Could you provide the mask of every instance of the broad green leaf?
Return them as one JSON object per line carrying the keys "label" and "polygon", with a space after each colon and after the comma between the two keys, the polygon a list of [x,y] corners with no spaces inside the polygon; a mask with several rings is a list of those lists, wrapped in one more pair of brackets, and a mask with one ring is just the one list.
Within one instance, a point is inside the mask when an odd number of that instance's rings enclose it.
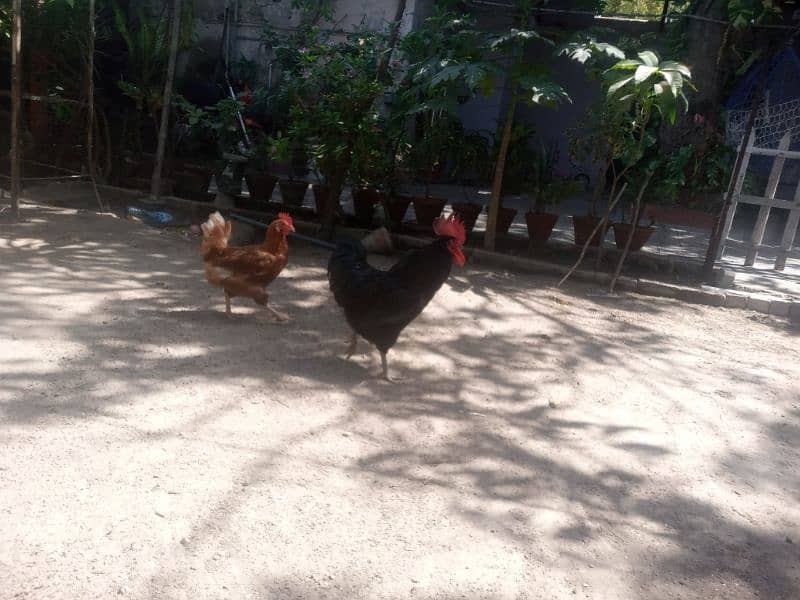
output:
{"label": "broad green leaf", "polygon": [[621,79],[616,82],[609,87],[608,92],[608,96],[612,96],[630,82],[634,80],[634,76],[629,76]]}
{"label": "broad green leaf", "polygon": [[613,65],[609,70],[632,70],[638,68],[642,63],[639,61],[631,59],[626,59],[618,62]]}
{"label": "broad green leaf", "polygon": [[659,58],[654,52],[649,50],[645,50],[645,51],[638,53],[641,62],[648,66],[654,67],[658,67],[659,63]]}
{"label": "broad green leaf", "polygon": [[624,51],[617,47],[611,44],[605,43],[597,43],[596,46],[597,50],[605,54],[610,57],[620,59],[625,59],[625,55]]}
{"label": "broad green leaf", "polygon": [[549,39],[544,37],[537,32],[532,30],[524,30],[512,29],[507,33],[496,37],[490,44],[490,48],[494,50],[512,43],[523,43],[535,39],[553,46],[553,42]]}
{"label": "broad green leaf", "polygon": [[691,78],[691,72],[689,68],[684,64],[673,61],[666,61],[660,64],[660,69],[663,71],[675,71],[679,72],[683,76],[687,78]]}
{"label": "broad green leaf", "polygon": [[644,82],[646,80],[658,71],[657,67],[641,65],[636,69],[634,76],[635,82],[638,83]]}

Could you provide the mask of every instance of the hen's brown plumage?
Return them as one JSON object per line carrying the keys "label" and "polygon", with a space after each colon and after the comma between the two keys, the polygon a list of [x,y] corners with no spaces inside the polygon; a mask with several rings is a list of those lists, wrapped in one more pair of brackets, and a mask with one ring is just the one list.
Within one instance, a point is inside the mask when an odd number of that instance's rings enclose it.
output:
{"label": "hen's brown plumage", "polygon": [[230,314],[230,298],[238,296],[251,298],[257,303],[265,306],[273,315],[282,320],[288,318],[267,306],[268,296],[265,287],[277,277],[286,265],[288,257],[288,233],[294,231],[291,217],[283,212],[268,227],[263,244],[234,247],[228,247],[228,241],[231,234],[232,224],[225,221],[219,212],[214,212],[201,227],[203,234],[201,252],[205,266],[206,279],[213,285],[224,289],[226,301],[226,312]]}

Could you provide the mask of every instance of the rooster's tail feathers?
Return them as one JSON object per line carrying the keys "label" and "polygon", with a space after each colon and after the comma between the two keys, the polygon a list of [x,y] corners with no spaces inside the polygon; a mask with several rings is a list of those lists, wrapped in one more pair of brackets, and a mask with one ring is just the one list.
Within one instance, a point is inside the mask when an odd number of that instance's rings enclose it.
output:
{"label": "rooster's tail feathers", "polygon": [[202,247],[204,252],[212,248],[223,248],[227,247],[232,228],[231,222],[226,222],[219,212],[214,212],[209,217],[207,221],[200,226],[203,234],[203,240]]}

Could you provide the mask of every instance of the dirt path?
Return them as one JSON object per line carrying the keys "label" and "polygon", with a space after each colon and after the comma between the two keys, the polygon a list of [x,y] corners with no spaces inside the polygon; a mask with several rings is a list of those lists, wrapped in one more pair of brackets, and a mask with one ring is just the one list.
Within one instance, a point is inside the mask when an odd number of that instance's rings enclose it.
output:
{"label": "dirt path", "polygon": [[781,320],[648,298],[611,298],[583,286],[555,292],[550,279],[516,276],[467,267],[457,272],[421,318],[407,330],[389,359],[406,382],[393,385],[376,380],[378,355],[365,347],[351,363],[340,358],[347,330],[326,289],[323,253],[295,243],[286,273],[270,288],[277,308],[295,317],[291,325],[274,325],[251,303],[236,301],[232,320],[223,315],[222,295],[204,283],[194,241],[118,219],[40,207],[28,223],[0,230],[0,598],[350,599],[727,598],[800,598],[800,333]]}

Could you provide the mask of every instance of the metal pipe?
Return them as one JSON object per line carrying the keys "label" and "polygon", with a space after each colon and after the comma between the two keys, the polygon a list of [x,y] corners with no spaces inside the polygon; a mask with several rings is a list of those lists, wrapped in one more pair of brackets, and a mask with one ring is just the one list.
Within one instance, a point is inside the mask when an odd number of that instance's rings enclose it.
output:
{"label": "metal pipe", "polygon": [[[319,239],[294,232],[289,234],[289,238],[305,241],[321,248],[329,250],[333,250],[336,248],[336,244],[319,240]],[[251,219],[235,213],[230,213],[230,218],[238,221],[264,229],[268,229],[269,225],[262,222]]]}

